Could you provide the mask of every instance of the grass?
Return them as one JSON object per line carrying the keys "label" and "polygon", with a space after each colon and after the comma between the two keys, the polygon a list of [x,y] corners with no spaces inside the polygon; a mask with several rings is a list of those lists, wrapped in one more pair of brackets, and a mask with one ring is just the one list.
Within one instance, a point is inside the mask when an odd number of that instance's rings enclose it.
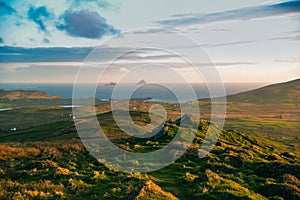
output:
{"label": "grass", "polygon": [[18,142],[39,141],[52,140],[69,139],[73,138],[78,135],[75,132],[74,122],[72,121],[59,121],[61,122],[56,122],[49,124],[42,125],[34,127],[21,130],[17,130],[16,132],[12,132],[3,134],[1,134],[0,138],[1,142]]}
{"label": "grass", "polygon": [[[135,173],[135,174],[119,172],[109,168],[99,162],[87,152],[79,140],[73,137],[62,141],[53,138],[52,132],[63,130],[72,129],[72,122],[60,122],[28,129],[18,135],[11,136],[13,140],[17,140],[20,135],[32,135],[21,143],[15,142],[5,142],[1,140],[0,175],[0,198],[5,199],[111,199],[195,199],[217,199],[221,198],[240,199],[262,199],[280,197],[288,199],[298,199],[298,191],[300,170],[299,157],[290,158],[282,156],[280,152],[268,147],[270,141],[266,139],[264,142],[238,131],[223,131],[219,140],[220,144],[213,149],[206,158],[199,159],[197,153],[208,124],[201,124],[195,142],[183,156],[170,165],[157,171],[143,174]],[[49,138],[39,142],[33,140],[38,138],[38,131],[42,132],[46,131]],[[134,140],[141,147],[146,148],[147,144],[141,141]],[[159,143],[165,143],[170,136],[160,138]],[[275,155],[276,160],[269,160],[267,155]],[[112,114],[108,113],[99,117],[109,118]],[[120,142],[124,142],[124,138],[119,138]],[[135,147],[129,145],[130,150]],[[139,153],[139,148],[135,149]],[[138,113],[134,113],[137,117]]]}
{"label": "grass", "polygon": [[69,108],[47,107],[26,107],[28,108],[15,109],[17,110],[1,111],[0,114],[0,129],[9,129],[15,127],[18,129],[23,129],[27,128],[55,122],[62,121],[66,121],[70,119],[69,115],[72,114],[72,110]]}
{"label": "grass", "polygon": [[[71,109],[59,109],[52,107],[23,108],[18,110],[1,112],[1,126],[4,124],[9,127],[16,121],[26,128],[8,133],[0,133],[0,199],[154,199],[267,199],[299,199],[300,176],[299,149],[298,121],[299,111],[295,110],[288,104],[279,108],[272,104],[267,105],[236,103],[229,103],[226,123],[218,142],[214,148],[205,158],[199,159],[198,154],[209,124],[208,122],[200,123],[194,142],[183,156],[168,166],[157,171],[143,174],[135,173],[125,173],[106,167],[89,154],[79,140],[73,122],[70,118],[56,120],[60,114],[69,113]],[[134,138],[124,133],[115,123],[109,105],[101,105],[96,108],[98,120],[106,135],[117,145],[129,151],[144,153],[162,148],[176,135],[178,127],[170,124],[166,135],[157,141]],[[139,110],[133,110],[138,104],[132,101],[130,114],[136,124],[144,126],[150,122],[148,110],[154,103],[140,103]],[[169,110],[168,118],[178,118],[180,108],[169,103],[162,104]],[[209,112],[205,112],[211,106],[206,102],[202,107],[203,117],[209,119]],[[278,112],[291,113],[283,117],[279,117]]]}

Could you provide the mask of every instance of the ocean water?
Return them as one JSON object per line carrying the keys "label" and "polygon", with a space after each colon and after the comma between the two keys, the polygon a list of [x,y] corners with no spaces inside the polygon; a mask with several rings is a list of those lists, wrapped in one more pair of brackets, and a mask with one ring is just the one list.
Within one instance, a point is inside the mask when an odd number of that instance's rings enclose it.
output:
{"label": "ocean water", "polygon": [[[155,84],[148,84],[140,86],[135,84],[115,85],[117,86],[109,85],[98,85],[95,93],[91,84],[82,84],[80,87],[80,92],[76,93],[76,98],[84,98],[94,96],[99,99],[104,100],[112,99],[116,100],[134,98],[151,98],[158,101],[175,102],[180,101],[187,101],[196,99],[215,97],[223,96],[224,92],[217,84],[210,84],[210,92],[205,84],[191,84],[192,87],[182,84],[168,84],[167,86],[163,86]],[[9,90],[38,90],[46,92],[50,95],[59,96],[63,98],[72,98],[73,84],[61,84],[21,83],[0,83],[0,89]],[[233,94],[261,87],[267,85],[266,83],[260,83],[224,83],[226,95]]]}

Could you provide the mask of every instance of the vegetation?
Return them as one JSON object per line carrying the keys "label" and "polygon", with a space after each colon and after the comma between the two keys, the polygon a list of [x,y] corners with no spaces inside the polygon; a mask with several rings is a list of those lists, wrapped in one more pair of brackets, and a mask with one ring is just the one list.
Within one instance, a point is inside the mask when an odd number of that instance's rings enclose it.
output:
{"label": "vegetation", "polygon": [[[193,199],[197,198],[208,199],[218,199],[222,198],[237,199],[264,199],[268,198],[299,199],[300,171],[299,157],[292,152],[283,152],[273,146],[275,142],[266,139],[262,142],[256,138],[240,132],[223,130],[220,138],[215,147],[205,158],[199,159],[198,153],[208,126],[208,122],[199,124],[199,130],[193,144],[181,158],[167,167],[157,171],[145,174],[120,172],[108,168],[99,162],[87,152],[77,137],[72,120],[66,122],[54,123],[15,132],[1,139],[0,190],[0,199],[133,199]],[[152,151],[165,145],[175,134],[167,134],[156,142],[131,138],[120,131],[112,121],[111,113],[105,113],[98,116],[106,133],[117,145],[122,146],[128,151],[141,152]],[[135,119],[144,119],[146,114],[141,112],[131,112]],[[176,132],[176,124],[169,127],[168,132]],[[110,131],[116,133],[110,135]]]}
{"label": "vegetation", "polygon": [[284,83],[280,83],[268,86],[254,90],[228,96],[228,100],[231,102],[242,102],[263,103],[300,103],[300,78],[295,80]]}
{"label": "vegetation", "polygon": [[11,99],[20,99],[24,98],[33,99],[57,99],[61,97],[55,96],[51,96],[44,92],[36,90],[18,90],[8,91],[1,89],[0,90],[0,98]]}
{"label": "vegetation", "polygon": [[[204,153],[201,149],[209,124],[215,129],[221,129],[209,122],[211,116],[209,112],[211,105],[207,100],[200,100],[201,117],[209,121],[202,120],[198,127],[195,139],[190,147],[183,156],[168,166],[157,171],[146,173],[125,173],[105,166],[90,155],[81,142],[77,134],[70,108],[64,108],[48,104],[50,100],[46,99],[44,105],[38,106],[38,101],[31,106],[27,106],[36,100],[2,99],[0,103],[3,107],[14,107],[25,102],[29,104],[18,109],[0,112],[0,122],[2,131],[0,135],[0,199],[150,199],[284,199],[289,200],[300,199],[300,181],[299,124],[300,110],[295,108],[295,103],[285,100],[278,103],[261,101],[245,102],[243,96],[229,97],[232,101],[227,104],[227,117],[224,129],[212,151],[208,153],[206,157],[200,159],[198,155]],[[176,124],[166,123],[166,134],[155,141],[150,138],[141,139],[132,137],[123,132],[116,124],[110,111],[110,105],[104,102],[100,102],[96,109],[98,120],[106,135],[114,144],[128,151],[143,153],[158,150],[170,142],[176,135],[178,128]],[[151,102],[146,103],[136,99],[130,102],[130,114],[135,123],[142,126],[148,124],[151,116],[158,120],[160,116],[148,114],[148,110],[155,103]],[[166,103],[160,103],[168,110],[167,117],[175,119],[180,116],[180,108],[178,104]],[[257,91],[249,93],[249,97],[259,94],[267,94],[269,90],[264,89],[264,93]],[[278,92],[284,97],[295,99],[290,94],[294,92],[290,91],[286,93]],[[281,85],[266,88],[272,90],[279,87],[286,87]],[[295,86],[289,85],[293,90],[297,90],[297,83]],[[17,127],[17,131],[8,131],[12,127]],[[190,131],[189,127],[185,127],[184,131]]]}

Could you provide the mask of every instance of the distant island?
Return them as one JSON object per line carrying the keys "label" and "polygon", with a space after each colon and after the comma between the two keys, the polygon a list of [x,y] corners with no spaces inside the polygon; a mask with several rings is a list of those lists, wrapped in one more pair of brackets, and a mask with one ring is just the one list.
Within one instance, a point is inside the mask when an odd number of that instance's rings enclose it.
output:
{"label": "distant island", "polygon": [[135,84],[137,85],[143,85],[147,84],[145,80],[143,79],[141,80],[140,81]]}
{"label": "distant island", "polygon": [[110,83],[105,84],[105,86],[114,86],[118,83],[114,82],[110,82]]}

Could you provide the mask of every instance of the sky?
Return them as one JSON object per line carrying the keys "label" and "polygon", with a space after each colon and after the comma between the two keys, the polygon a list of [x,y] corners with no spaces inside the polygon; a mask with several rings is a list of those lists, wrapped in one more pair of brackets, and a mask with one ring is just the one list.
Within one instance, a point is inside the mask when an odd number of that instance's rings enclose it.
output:
{"label": "sky", "polygon": [[[206,79],[198,76],[188,60],[204,74],[215,68],[224,82],[281,82],[300,78],[300,1],[256,0],[199,1],[185,0],[154,0],[150,1],[140,0],[125,1],[121,0],[68,0],[36,1],[0,0],[0,83],[73,83],[81,66],[87,68],[82,80],[89,83],[95,75],[100,76],[103,71],[100,82],[118,81],[122,78],[127,81],[135,81],[141,79],[156,81],[160,79],[171,82],[176,82],[178,74],[185,77],[189,82],[200,82]],[[137,65],[143,67],[136,69]],[[113,60],[113,64],[107,67]],[[167,76],[157,76],[162,74]]]}

